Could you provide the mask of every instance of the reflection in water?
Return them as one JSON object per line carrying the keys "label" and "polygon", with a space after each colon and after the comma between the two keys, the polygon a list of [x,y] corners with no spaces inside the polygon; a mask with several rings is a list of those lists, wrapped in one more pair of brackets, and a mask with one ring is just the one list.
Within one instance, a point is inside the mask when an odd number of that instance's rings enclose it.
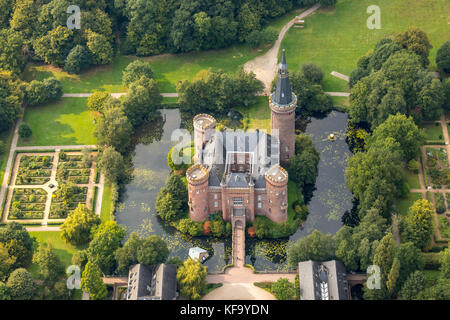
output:
{"label": "reflection in water", "polygon": [[[210,257],[205,264],[213,271],[220,270],[231,261],[231,239],[218,239],[202,237],[193,238],[180,233],[159,219],[156,213],[154,203],[159,190],[163,186],[170,172],[167,162],[167,155],[170,149],[175,144],[170,141],[173,130],[180,128],[181,120],[179,110],[161,110],[162,116],[161,122],[165,120],[162,134],[143,136],[137,143],[133,157],[134,174],[133,179],[125,188],[121,195],[121,201],[118,205],[116,215],[118,223],[126,227],[128,234],[135,231],[144,236],[152,234],[160,235],[167,243],[172,255],[176,255],[185,260],[188,256],[188,251],[190,247],[198,246],[208,250]],[[308,206],[310,213],[304,227],[296,232],[290,239],[274,240],[268,240],[246,239],[246,262],[254,265],[256,269],[281,269],[286,267],[286,248],[289,241],[294,241],[309,234],[315,229],[325,233],[335,233],[341,226],[340,218],[344,212],[352,207],[352,196],[350,192],[345,186],[344,174],[347,158],[350,154],[345,141],[345,133],[347,125],[347,114],[332,112],[329,116],[323,119],[314,119],[307,125],[306,134],[312,138],[313,142],[320,154],[319,174],[313,196]],[[333,143],[327,138],[330,133],[334,133],[337,138]],[[148,132],[155,131],[155,127],[149,126]]]}

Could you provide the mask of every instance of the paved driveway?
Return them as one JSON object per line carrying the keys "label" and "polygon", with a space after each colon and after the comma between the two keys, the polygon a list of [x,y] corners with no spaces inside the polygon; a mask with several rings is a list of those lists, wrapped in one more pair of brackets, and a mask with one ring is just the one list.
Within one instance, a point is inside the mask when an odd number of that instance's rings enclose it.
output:
{"label": "paved driveway", "polygon": [[237,284],[229,283],[225,283],[221,288],[216,289],[203,297],[203,300],[276,300],[274,296],[265,290],[255,286],[250,283],[235,283]]}

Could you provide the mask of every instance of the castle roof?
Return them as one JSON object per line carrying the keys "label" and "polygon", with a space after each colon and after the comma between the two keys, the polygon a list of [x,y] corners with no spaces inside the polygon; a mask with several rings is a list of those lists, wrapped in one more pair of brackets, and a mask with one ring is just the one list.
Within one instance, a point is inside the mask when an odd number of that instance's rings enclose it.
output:
{"label": "castle roof", "polygon": [[275,86],[275,90],[271,97],[272,102],[273,102],[280,106],[287,105],[291,104],[296,98],[293,96],[289,78],[288,65],[286,59],[285,51],[283,48],[282,59],[280,65],[279,63],[277,82]]}
{"label": "castle roof", "polygon": [[[218,187],[224,184],[230,188],[248,188],[251,184],[258,188],[265,188],[265,180],[264,175],[266,171],[274,165],[279,163],[279,142],[277,138],[262,132],[253,132],[231,131],[226,131],[222,132],[218,131],[214,133],[209,141],[207,141],[204,147],[201,162],[202,166],[209,171],[209,187]],[[251,164],[251,171],[246,173],[227,173],[227,164],[229,164],[231,157],[230,155],[246,155]]]}

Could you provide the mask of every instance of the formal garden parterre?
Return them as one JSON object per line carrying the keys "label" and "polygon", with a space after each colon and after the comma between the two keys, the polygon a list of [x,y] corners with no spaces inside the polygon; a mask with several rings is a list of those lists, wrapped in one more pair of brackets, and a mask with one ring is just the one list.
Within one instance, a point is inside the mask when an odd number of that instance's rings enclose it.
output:
{"label": "formal garden parterre", "polygon": [[14,163],[3,213],[3,221],[19,221],[25,223],[62,223],[69,213],[80,204],[85,204],[88,208],[92,208],[96,193],[94,189],[99,186],[96,180],[96,164],[97,152],[86,149],[82,151],[65,151],[35,152],[17,153]]}

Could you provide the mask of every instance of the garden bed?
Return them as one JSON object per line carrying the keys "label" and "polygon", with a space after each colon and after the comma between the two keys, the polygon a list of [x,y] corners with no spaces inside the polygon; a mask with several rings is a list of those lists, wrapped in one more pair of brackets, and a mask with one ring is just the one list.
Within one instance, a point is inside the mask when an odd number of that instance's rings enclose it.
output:
{"label": "garden bed", "polygon": [[35,189],[27,188],[21,189],[17,188],[14,189],[11,203],[8,216],[8,219],[13,220],[38,219],[42,219],[44,214],[45,207],[45,203],[47,198],[47,194],[45,190],[39,188]]}
{"label": "garden bed", "polygon": [[79,204],[86,204],[87,195],[88,189],[87,187],[82,187],[74,186],[75,190],[73,195],[71,196],[69,201],[62,199],[58,198],[58,196],[54,192],[52,199],[51,207],[50,208],[49,219],[65,219],[71,211],[75,210]]}
{"label": "garden bed", "polygon": [[426,150],[426,157],[427,173],[429,176],[432,184],[434,188],[441,188],[442,186],[446,186],[450,184],[450,178],[449,180],[450,173],[450,169],[448,165],[448,161],[447,152],[445,148],[432,148],[428,147]]}
{"label": "garden bed", "polygon": [[41,185],[47,183],[50,179],[52,166],[53,156],[37,156],[23,155],[20,159],[19,166],[15,183],[17,185]]}

